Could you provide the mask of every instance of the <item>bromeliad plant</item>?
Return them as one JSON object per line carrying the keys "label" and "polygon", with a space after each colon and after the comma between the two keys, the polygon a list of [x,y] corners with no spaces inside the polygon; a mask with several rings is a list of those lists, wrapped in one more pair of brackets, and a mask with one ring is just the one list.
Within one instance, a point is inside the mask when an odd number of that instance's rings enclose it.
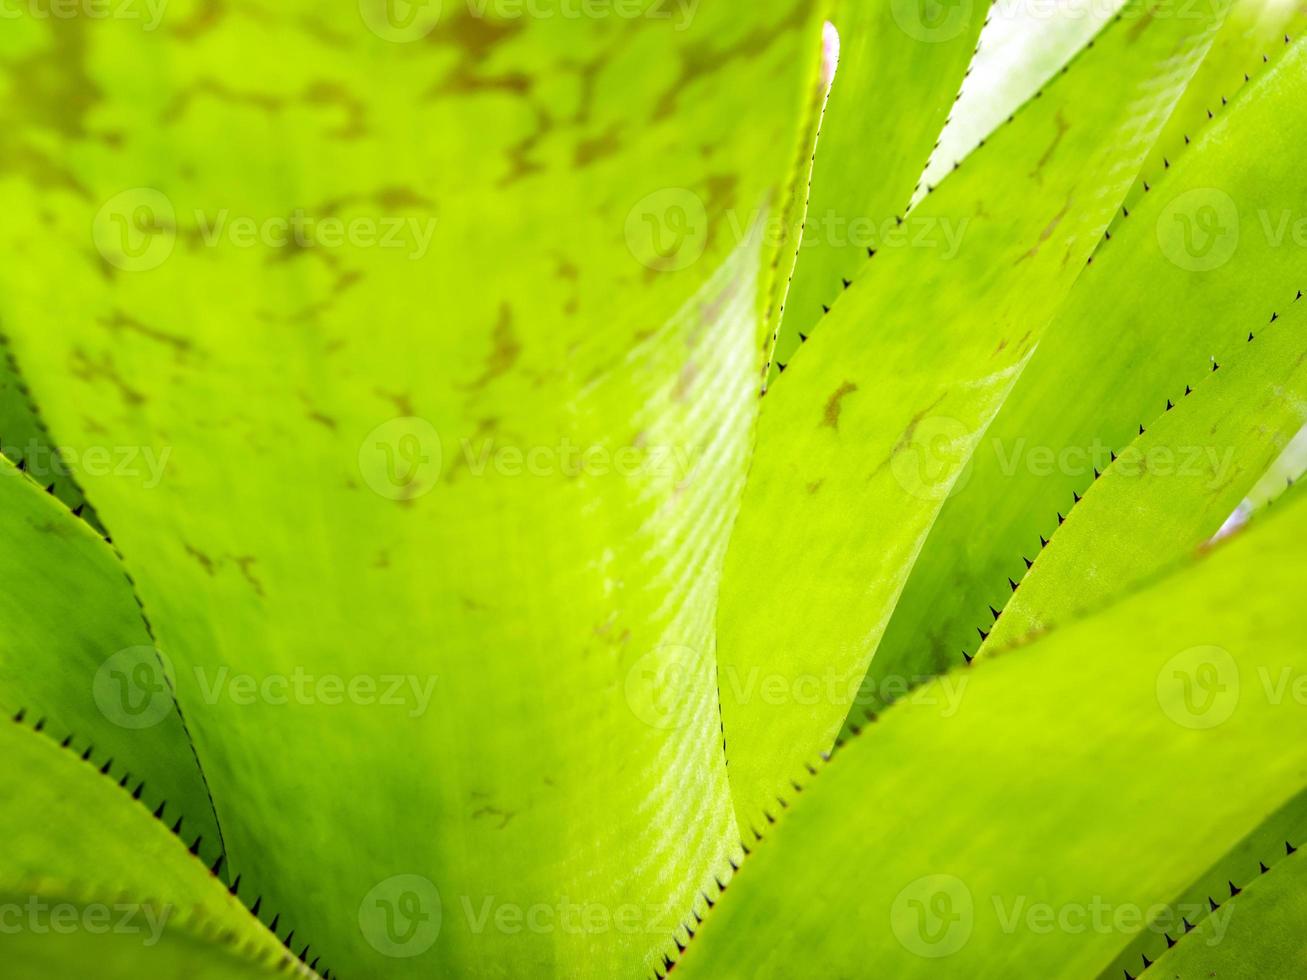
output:
{"label": "bromeliad plant", "polygon": [[1015,976],[1282,977],[1302,974],[1307,810],[1302,577],[1307,508],[1286,485],[1307,413],[1307,263],[1301,238],[1307,61],[1299,5],[1275,0],[1136,0],[1021,11],[969,1],[437,4],[177,1],[159,7],[17,6],[0,31],[3,374],[0,378],[0,703],[17,722],[1,730],[0,957],[12,977],[569,977]]}

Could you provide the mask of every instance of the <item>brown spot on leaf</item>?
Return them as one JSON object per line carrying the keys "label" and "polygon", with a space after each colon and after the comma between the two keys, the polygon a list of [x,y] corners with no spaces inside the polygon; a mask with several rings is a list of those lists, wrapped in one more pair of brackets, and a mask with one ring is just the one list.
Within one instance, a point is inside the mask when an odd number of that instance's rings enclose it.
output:
{"label": "brown spot on leaf", "polygon": [[838,431],[842,410],[842,403],[845,397],[859,390],[858,385],[850,381],[845,381],[831,394],[826,403],[823,414],[822,427],[828,427]]}

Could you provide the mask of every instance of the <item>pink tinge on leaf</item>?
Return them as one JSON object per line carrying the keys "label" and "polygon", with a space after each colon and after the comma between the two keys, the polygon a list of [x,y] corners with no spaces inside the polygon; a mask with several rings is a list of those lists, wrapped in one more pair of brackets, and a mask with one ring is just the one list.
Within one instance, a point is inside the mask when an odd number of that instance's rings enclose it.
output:
{"label": "pink tinge on leaf", "polygon": [[823,24],[822,41],[822,62],[821,69],[823,86],[828,92],[832,84],[838,64],[840,51],[840,37],[834,24],[828,21]]}

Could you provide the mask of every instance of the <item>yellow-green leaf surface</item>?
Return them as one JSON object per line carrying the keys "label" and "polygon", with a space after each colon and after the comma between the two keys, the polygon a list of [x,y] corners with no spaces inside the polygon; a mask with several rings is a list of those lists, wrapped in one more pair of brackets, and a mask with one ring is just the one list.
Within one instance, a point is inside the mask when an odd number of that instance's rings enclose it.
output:
{"label": "yellow-green leaf surface", "polygon": [[1059,3],[1023,2],[1001,2],[994,5],[982,32],[965,81],[914,196],[914,205],[944,179],[1022,104],[1037,93],[1059,69],[1070,70],[1069,64],[1124,5],[1124,0],[1085,4],[1072,1]]}
{"label": "yellow-green leaf surface", "polygon": [[773,259],[764,237],[732,230],[782,206],[820,52],[820,10],[787,0],[752,6],[661,4],[576,18],[559,6],[521,6],[256,3],[223,6],[174,1],[155,30],[123,20],[17,18],[0,35],[2,256],[0,310],[19,366],[55,440],[78,452],[104,445],[170,450],[167,472],[151,490],[81,468],[75,472],[121,551],[165,655],[217,805],[231,867],[334,972],[348,976],[623,974],[660,965],[682,914],[738,845],[719,737],[712,630],[718,571],[744,475],[757,401],[762,280]]}
{"label": "yellow-green leaf surface", "polygon": [[1167,902],[1274,816],[1307,785],[1307,713],[1301,700],[1307,655],[1300,640],[1307,618],[1303,604],[1283,601],[1302,580],[1307,508],[1300,502],[1271,515],[1196,564],[1104,612],[1022,649],[954,670],[887,710],[796,796],[770,839],[758,846],[704,924],[676,971],[685,977],[789,977],[801,961],[806,974],[827,976],[964,977],[1098,975]]}
{"label": "yellow-green leaf surface", "polygon": [[108,764],[114,780],[126,779],[131,790],[143,785],[140,798],[152,809],[164,804],[168,823],[184,816],[192,837],[201,835],[209,842],[204,854],[215,859],[221,852],[221,838],[202,776],[168,684],[168,676],[133,597],[132,587],[108,542],[7,460],[0,460],[0,573],[5,585],[0,594],[0,713],[6,718],[18,717],[99,767]]}
{"label": "yellow-green leaf surface", "polygon": [[861,269],[870,250],[892,247],[901,233],[899,224],[959,89],[989,8],[983,0],[944,4],[914,0],[838,0],[830,13],[839,37],[839,65],[824,112],[811,177],[811,192],[775,352],[775,361],[784,365],[844,287]]}
{"label": "yellow-green leaf surface", "polygon": [[975,445],[1020,373],[1044,328],[1088,258],[1148,147],[1220,21],[1221,7],[1195,21],[1148,17],[1151,4],[1132,4],[1080,60],[913,212],[920,228],[961,233],[956,255],[944,248],[908,247],[876,255],[765,399],[749,485],[728,555],[721,606],[720,682],[732,791],[745,825],[759,821],[802,764],[833,743],[917,553],[955,478],[921,457],[941,443],[961,455]]}
{"label": "yellow-green leaf surface", "polygon": [[[1307,184],[1288,148],[1307,137],[1301,114],[1292,111],[1307,95],[1307,49],[1282,43],[1275,59],[1259,68],[1226,109],[1202,130],[1093,257],[1008,398],[972,452],[941,444],[921,446],[920,465],[948,492],[868,672],[860,699],[873,707],[883,678],[936,672],[974,653],[1028,567],[1075,499],[1150,421],[1244,345],[1248,337],[1288,310],[1302,287],[1303,249],[1283,222]],[[954,426],[942,406],[922,423],[946,429]],[[946,488],[937,481],[961,470],[959,478]]]}
{"label": "yellow-green leaf surface", "polygon": [[201,920],[191,924],[178,909],[130,900],[29,893],[7,889],[0,893],[0,911],[3,915],[5,974],[9,980],[48,980],[53,977],[94,977],[98,980],[139,980],[143,975],[155,980],[252,980],[291,976],[314,976],[286,950],[256,950],[238,945],[238,938]]}
{"label": "yellow-green leaf surface", "polygon": [[1149,923],[1115,959],[1099,973],[1100,980],[1114,980],[1126,973],[1135,975],[1146,969],[1145,962],[1157,961],[1173,943],[1209,917],[1214,918],[1209,927],[1213,935],[1228,931],[1228,922],[1236,907],[1229,901],[1252,881],[1296,852],[1298,845],[1307,839],[1307,791],[1306,787],[1273,813],[1166,904],[1150,911]]}
{"label": "yellow-green leaf surface", "polygon": [[171,910],[182,917],[227,933],[258,955],[276,955],[281,948],[275,937],[258,922],[215,874],[125,789],[118,787],[115,777],[20,725],[5,723],[0,729],[5,765],[0,775],[5,805],[0,810],[0,834],[6,843],[0,857],[0,879],[10,893],[21,882],[22,893],[37,896],[84,894]]}
{"label": "yellow-green leaf surface", "polygon": [[1265,980],[1272,977],[1296,977],[1307,973],[1307,948],[1302,941],[1303,930],[1307,927],[1307,858],[1299,850],[1250,883],[1227,905],[1228,919],[1224,925],[1214,919],[1195,927],[1154,963],[1155,976],[1172,980]]}
{"label": "yellow-green leaf surface", "polygon": [[1010,644],[1029,634],[1069,620],[1082,610],[1093,609],[1186,556],[1214,536],[1307,420],[1307,311],[1299,301],[1231,357],[1157,418],[1117,457],[1071,509],[1005,607],[980,653]]}

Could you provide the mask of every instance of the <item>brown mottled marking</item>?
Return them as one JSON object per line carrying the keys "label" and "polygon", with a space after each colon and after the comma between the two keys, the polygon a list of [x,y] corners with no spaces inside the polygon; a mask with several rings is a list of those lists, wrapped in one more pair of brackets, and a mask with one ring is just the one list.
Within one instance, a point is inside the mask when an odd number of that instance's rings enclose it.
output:
{"label": "brown mottled marking", "polygon": [[103,316],[98,319],[100,323],[115,333],[126,330],[172,347],[180,355],[190,352],[194,348],[189,338],[169,333],[160,329],[152,327],[132,317],[121,310],[115,310],[111,316]]}
{"label": "brown mottled marking", "polygon": [[679,403],[685,401],[699,373],[699,368],[691,362],[687,362],[679,373],[672,396],[674,401]]}
{"label": "brown mottled marking", "polygon": [[81,349],[77,348],[72,352],[70,369],[73,375],[84,381],[106,380],[116,387],[125,403],[131,406],[141,405],[148,400],[144,394],[130,387],[121,377],[113,364],[111,355],[107,352],[102,355],[98,363],[94,361]]}
{"label": "brown mottled marking", "polygon": [[192,41],[217,27],[229,12],[225,0],[202,0],[185,20],[165,18],[166,28],[175,36],[185,41]]}
{"label": "brown mottled marking", "polygon": [[1043,244],[1047,242],[1068,213],[1071,207],[1072,200],[1069,196],[1066,203],[1040,234],[1039,242],[1028,251],[1020,256],[1012,265],[1017,265],[1029,258],[1035,258]]}
{"label": "brown mottled marking", "polygon": [[492,349],[487,359],[482,375],[475,381],[464,387],[473,390],[483,389],[492,381],[508,372],[513,367],[521,353],[521,345],[516,336],[512,324],[512,310],[508,303],[502,303],[499,319],[494,329]]}
{"label": "brown mottled marking", "polygon": [[652,120],[656,122],[669,118],[675,110],[680,95],[692,83],[719,71],[735,59],[748,59],[757,56],[789,31],[801,29],[806,23],[811,13],[811,7],[807,0],[799,0],[787,15],[773,25],[758,25],[737,41],[722,49],[714,49],[711,44],[701,42],[686,46],[680,52],[681,64],[678,76],[660,98],[652,114]]}
{"label": "brown mottled marking", "polygon": [[1055,119],[1057,130],[1052,141],[1038,161],[1034,169],[1029,175],[1031,179],[1039,180],[1043,169],[1053,156],[1070,127],[1066,121],[1060,108]]}
{"label": "brown mottled marking", "polygon": [[856,392],[860,389],[857,384],[850,381],[845,381],[834,391],[828,399],[824,409],[822,427],[828,427],[838,431],[842,408],[842,401],[848,395]]}
{"label": "brown mottled marking", "polygon": [[212,559],[198,549],[188,543],[182,542],[187,554],[196,559],[202,566],[211,577],[214,573],[214,563]]}
{"label": "brown mottled marking", "polygon": [[257,559],[253,556],[232,556],[247,581],[255,590],[257,594],[262,598],[265,594],[262,586],[259,581],[253,574],[250,567]]}
{"label": "brown mottled marking", "polygon": [[818,479],[818,480],[808,483],[805,488],[808,494],[813,495],[817,493],[824,484],[824,479]]}
{"label": "brown mottled marking", "polygon": [[621,149],[621,142],[618,135],[622,127],[620,122],[614,122],[600,135],[591,139],[583,139],[577,143],[574,155],[574,164],[579,168],[583,168],[598,160],[614,155]]}

